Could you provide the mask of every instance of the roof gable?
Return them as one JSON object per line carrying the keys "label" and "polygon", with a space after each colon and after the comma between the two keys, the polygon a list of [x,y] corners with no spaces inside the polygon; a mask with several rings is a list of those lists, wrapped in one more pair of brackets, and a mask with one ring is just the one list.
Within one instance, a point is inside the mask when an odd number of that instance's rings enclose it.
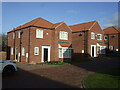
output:
{"label": "roof gable", "polygon": [[52,29],[56,27],[62,23],[64,22],[62,22],[54,24],[42,18],[37,18],[29,22],[24,24],[21,26],[19,26],[14,29],[8,32],[10,32],[15,31],[19,29],[31,26],[35,26],[39,27]]}
{"label": "roof gable", "polygon": [[110,27],[108,27],[103,30],[104,32],[104,34],[111,34],[120,33],[120,32],[116,27],[112,26]]}
{"label": "roof gable", "polygon": [[73,31],[72,32],[84,31],[85,30],[90,30],[90,29],[94,24],[96,21],[92,21],[92,22],[83,23],[70,26],[70,27]]}

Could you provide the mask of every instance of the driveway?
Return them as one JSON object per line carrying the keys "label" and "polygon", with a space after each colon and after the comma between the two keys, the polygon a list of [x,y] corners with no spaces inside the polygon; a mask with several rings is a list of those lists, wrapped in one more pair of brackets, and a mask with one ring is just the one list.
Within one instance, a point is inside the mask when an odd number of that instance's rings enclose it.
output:
{"label": "driveway", "polygon": [[120,63],[119,58],[111,58],[113,59],[108,59],[92,60],[88,62],[79,63],[64,65],[35,65],[21,64],[19,63],[18,65],[19,71],[12,76],[3,77],[3,88],[80,88],[82,87],[82,83],[83,78],[90,74],[101,71],[107,69],[115,67],[119,67]]}

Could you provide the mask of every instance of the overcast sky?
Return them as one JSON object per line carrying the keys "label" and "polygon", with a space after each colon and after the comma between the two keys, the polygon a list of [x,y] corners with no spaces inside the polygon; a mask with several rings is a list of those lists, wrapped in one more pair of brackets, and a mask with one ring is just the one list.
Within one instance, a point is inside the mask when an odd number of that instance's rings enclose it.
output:
{"label": "overcast sky", "polygon": [[69,25],[73,25],[75,24],[87,22],[97,20],[102,28],[104,28],[110,26],[117,25],[118,19],[118,2],[48,2],[50,3],[46,2],[3,2],[2,5],[2,29],[5,33],[11,30],[16,27],[21,25],[36,18],[41,17],[53,23],[57,23],[63,21],[67,23]]}

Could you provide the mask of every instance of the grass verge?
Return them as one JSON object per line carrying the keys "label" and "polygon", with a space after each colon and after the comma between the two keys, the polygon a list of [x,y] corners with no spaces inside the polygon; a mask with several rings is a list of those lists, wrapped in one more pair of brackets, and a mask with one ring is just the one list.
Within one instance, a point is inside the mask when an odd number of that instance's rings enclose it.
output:
{"label": "grass verge", "polygon": [[115,68],[113,69],[112,69],[102,72],[97,73],[90,75],[86,78],[85,78],[84,82],[85,88],[120,88],[119,86],[120,84],[120,71],[119,73],[120,68]]}

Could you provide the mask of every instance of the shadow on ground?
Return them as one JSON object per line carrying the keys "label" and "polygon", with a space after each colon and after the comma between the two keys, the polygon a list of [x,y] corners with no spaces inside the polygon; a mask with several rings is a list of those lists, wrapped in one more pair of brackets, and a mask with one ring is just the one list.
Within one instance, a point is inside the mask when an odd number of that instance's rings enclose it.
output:
{"label": "shadow on ground", "polygon": [[[89,61],[81,63],[73,63],[72,65],[76,66],[80,68],[82,68],[88,71],[94,72],[98,72],[105,73],[101,71],[103,71],[114,68],[120,68],[120,57],[114,57],[109,59],[101,58],[91,58],[91,61]],[[112,75],[114,75],[119,75],[120,74],[120,70],[118,73]],[[107,72],[104,74],[110,74],[111,75],[113,74],[111,73]]]}
{"label": "shadow on ground", "polygon": [[[37,72],[36,74],[29,71],[24,70],[20,68],[19,68],[18,72],[14,75],[3,77],[2,82],[3,89],[6,88],[77,88],[71,85],[76,85],[80,87],[81,80],[88,74],[92,74],[88,72],[100,72],[108,69],[115,68],[120,66],[120,61],[118,56],[117,58],[107,59],[94,59],[96,58],[91,59],[91,61],[80,63],[73,63],[70,65],[65,65],[61,66],[61,65],[57,67],[45,69],[44,70],[42,69],[34,70],[32,71]],[[72,84],[65,84],[64,80],[68,80],[66,81],[69,82],[71,81]],[[60,82],[56,80],[52,80],[56,77],[62,82]],[[111,75],[114,73],[108,73],[108,72],[104,74],[108,74]],[[44,76],[40,76],[42,75],[43,72],[45,76]],[[45,77],[46,76],[49,76],[49,78]],[[118,75],[118,74],[119,73],[115,74]],[[60,80],[63,80],[63,83],[62,81]],[[65,77],[67,78],[64,78]]]}
{"label": "shadow on ground", "polygon": [[19,68],[19,71],[17,72],[13,75],[7,76],[3,76],[2,82],[2,86],[3,90],[5,88],[75,88],[75,87],[67,85],[63,83],[58,82],[53,80],[51,80],[47,78],[34,74]]}

